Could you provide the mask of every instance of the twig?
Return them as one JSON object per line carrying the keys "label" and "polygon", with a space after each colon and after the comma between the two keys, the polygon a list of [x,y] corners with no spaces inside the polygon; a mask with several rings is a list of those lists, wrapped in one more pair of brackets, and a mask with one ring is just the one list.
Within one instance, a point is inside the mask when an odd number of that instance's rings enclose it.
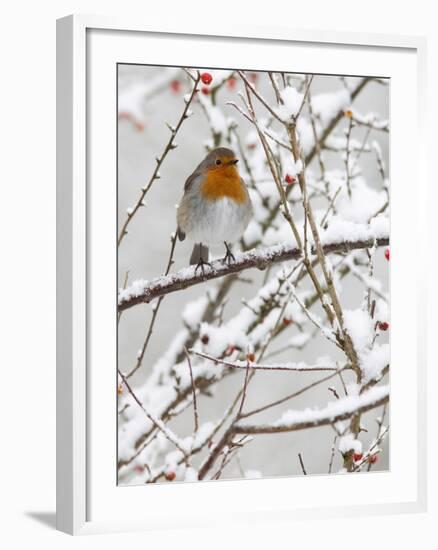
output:
{"label": "twig", "polygon": [[301,468],[304,475],[307,475],[307,472],[304,465],[301,453],[298,453],[298,456]]}
{"label": "twig", "polygon": [[189,369],[192,389],[193,398],[194,420],[194,426],[195,432],[197,432],[199,428],[199,421],[197,405],[196,393],[196,389],[194,381],[192,367],[189,353],[186,347],[184,349],[186,356]]}
{"label": "twig", "polygon": [[247,362],[244,381],[243,389],[242,393],[242,397],[237,416],[239,418],[241,417],[242,411],[246,397],[246,394],[248,385],[250,369],[250,361],[248,360]]}
{"label": "twig", "polygon": [[306,102],[307,97],[310,91],[310,87],[314,78],[314,75],[311,75],[310,78],[306,75],[306,86],[305,90],[301,104],[297,113],[294,117],[295,123],[299,117]]}
{"label": "twig", "polygon": [[282,124],[284,124],[283,120],[262,96],[248,79],[243,71],[236,71],[245,83],[246,87],[250,89],[257,98],[264,106],[269,112],[272,116]]}
{"label": "twig", "polygon": [[325,223],[326,222],[331,210],[334,208],[334,204],[342,188],[343,187],[339,186],[333,197],[330,201],[329,205],[326,212],[323,217],[320,224],[321,227],[324,227]]}
{"label": "twig", "polygon": [[379,451],[375,453],[373,453],[374,449],[376,449],[386,436],[389,431],[389,426],[387,426],[372,445],[371,446],[366,454],[358,464],[354,465],[353,470],[354,471],[358,471],[367,461],[368,465],[367,471],[370,471],[370,467],[371,463],[369,463],[368,460],[373,454],[377,454]]}
{"label": "twig", "polygon": [[187,456],[186,452],[181,446],[175,435],[167,428],[161,420],[155,418],[146,410],[144,406],[134,393],[126,378],[118,368],[118,373],[129,392],[135,401],[143,411],[146,416],[158,430],[160,430],[167,439],[185,456]]}
{"label": "twig", "polygon": [[[383,408],[381,416],[377,423],[378,425],[377,435],[376,442],[380,442],[382,439],[382,428],[385,418],[387,409],[387,405],[385,404]],[[369,462],[368,465],[367,469],[368,473],[370,471],[372,466],[372,462]]]}
{"label": "twig", "polygon": [[[315,150],[318,160],[322,180],[325,181],[325,165],[323,160],[316,127],[315,118],[312,105],[310,90],[309,91],[307,97],[309,116],[311,124],[313,137],[315,145]],[[326,185],[327,188],[327,182]]]}
{"label": "twig", "polygon": [[328,471],[329,474],[331,474],[332,470],[333,462],[334,460],[335,448],[338,436],[336,435],[334,438],[331,451],[331,456]]}
{"label": "twig", "polygon": [[268,75],[274,90],[276,96],[277,104],[282,105],[280,104],[284,104],[279,88],[275,80],[275,74],[269,71]]}
{"label": "twig", "polygon": [[[216,424],[212,431],[205,441],[196,447],[191,448],[191,456],[198,453],[205,447],[209,445],[215,436],[224,425],[231,415],[239,400],[241,396],[241,389],[231,404],[225,412],[221,419]],[[165,475],[166,467],[164,467],[148,482],[152,483],[155,482],[159,479]],[[178,464],[185,462],[185,457],[182,457],[178,460]]]}
{"label": "twig", "polygon": [[224,433],[219,441],[213,448],[209,456],[201,466],[198,472],[198,479],[202,481],[208,472],[213,465],[225,446],[231,441],[233,434],[233,423]]}
{"label": "twig", "polygon": [[337,388],[331,387],[329,387],[328,390],[333,394],[336,399],[339,399],[340,398],[338,393],[336,389]]}
{"label": "twig", "polygon": [[[123,286],[123,287],[121,288],[126,289],[129,277],[129,270],[127,270],[125,274]],[[123,312],[118,312],[117,318],[117,322],[119,323],[122,313]]]}
{"label": "twig", "polygon": [[[336,338],[334,334],[326,329],[320,324],[318,320],[308,309],[295,292],[291,283],[291,293],[294,298],[298,304],[301,308],[303,312],[312,324],[323,334],[325,338],[327,338],[329,342],[333,343],[339,346],[339,344],[336,340]],[[317,291],[317,296],[319,297],[323,295],[322,291]]]}
{"label": "twig", "polygon": [[346,385],[341,371],[339,371],[339,377],[341,381],[345,395],[346,396],[348,396],[348,393]]}
{"label": "twig", "polygon": [[290,226],[296,242],[299,248],[302,248],[301,238],[295,223],[291,214],[287,197],[282,184],[278,168],[276,165],[275,158],[272,152],[265,136],[259,125],[252,102],[250,93],[249,92],[250,88],[254,92],[255,88],[251,85],[249,83],[245,76],[244,78],[245,82],[245,86],[247,101],[246,106],[251,117],[251,120],[257,131],[272,175],[278,191],[283,209],[283,214]]}
{"label": "twig", "polygon": [[[306,156],[306,165],[308,165],[315,155],[317,151],[318,146],[321,148],[324,144],[326,140],[340,121],[344,116],[344,109],[340,109],[333,117],[328,124],[323,130],[319,138],[318,144],[319,145],[315,144]],[[351,92],[351,101],[353,101],[360,93],[372,79],[371,77],[364,77]]]}
{"label": "twig", "polygon": [[[305,372],[335,371],[340,370],[336,367],[312,366],[305,367],[300,366],[278,365],[263,365],[255,363],[251,363],[251,369],[257,370],[276,371]],[[208,354],[190,348],[189,352],[201,357],[210,360],[216,364],[220,364],[230,368],[245,370],[247,369],[247,365],[235,363],[219,358],[214,357]]]}
{"label": "twig", "polygon": [[[329,375],[302,388],[294,393],[290,394],[285,397],[253,410],[241,415],[241,418],[245,418],[259,413],[281,404],[298,396],[319,385],[329,380],[338,374],[338,372]],[[345,370],[346,366],[344,368],[340,370]]]}
{"label": "twig", "polygon": [[237,459],[240,448],[244,446],[246,442],[247,436],[245,435],[236,442],[231,442],[229,447],[224,452],[223,459],[220,466],[218,470],[212,477],[213,480],[218,480],[222,474],[225,468],[231,461],[235,456]]}
{"label": "twig", "polygon": [[347,130],[346,149],[345,165],[346,169],[346,179],[348,195],[351,200],[351,190],[351,185],[350,162],[350,141],[353,124],[352,118],[349,118],[349,122]]}

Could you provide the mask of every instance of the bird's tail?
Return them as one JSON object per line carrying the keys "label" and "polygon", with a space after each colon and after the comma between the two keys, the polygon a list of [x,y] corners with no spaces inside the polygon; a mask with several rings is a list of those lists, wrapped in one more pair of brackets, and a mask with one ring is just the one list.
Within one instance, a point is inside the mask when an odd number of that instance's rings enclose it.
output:
{"label": "bird's tail", "polygon": [[209,256],[209,248],[201,244],[195,244],[193,248],[192,253],[190,259],[190,265],[195,265],[199,264],[202,260],[204,262],[208,262]]}

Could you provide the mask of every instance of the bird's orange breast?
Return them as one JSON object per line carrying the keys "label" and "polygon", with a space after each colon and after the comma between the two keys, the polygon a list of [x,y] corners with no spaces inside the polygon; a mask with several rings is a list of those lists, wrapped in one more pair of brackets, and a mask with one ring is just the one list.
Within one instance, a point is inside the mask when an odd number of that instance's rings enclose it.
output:
{"label": "bird's orange breast", "polygon": [[230,198],[239,203],[245,202],[246,196],[244,185],[237,170],[234,166],[232,166],[221,169],[214,169],[207,172],[201,187],[201,195],[208,200],[215,200],[226,197]]}

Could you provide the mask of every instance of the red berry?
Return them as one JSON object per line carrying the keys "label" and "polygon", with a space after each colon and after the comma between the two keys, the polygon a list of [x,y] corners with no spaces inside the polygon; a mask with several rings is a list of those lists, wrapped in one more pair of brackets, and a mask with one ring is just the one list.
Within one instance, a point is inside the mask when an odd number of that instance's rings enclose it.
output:
{"label": "red berry", "polygon": [[205,72],[201,74],[201,80],[203,84],[210,85],[213,79],[212,75],[210,73],[206,72]]}
{"label": "red berry", "polygon": [[255,83],[257,81],[257,77],[258,77],[257,73],[253,72],[249,74],[249,80],[253,83]]}
{"label": "red berry", "polygon": [[176,475],[177,474],[173,471],[170,470],[166,472],[165,477],[167,481],[173,481],[175,479]]}
{"label": "red berry", "polygon": [[353,458],[355,462],[357,462],[361,461],[363,457],[363,453],[356,452],[353,454]]}
{"label": "red berry", "polygon": [[237,79],[234,77],[230,77],[227,81],[227,87],[232,90],[233,89],[235,88],[237,83]]}
{"label": "red berry", "polygon": [[210,89],[208,87],[204,86],[201,89],[201,93],[205,95],[209,95],[210,93]]}
{"label": "red berry", "polygon": [[295,183],[296,179],[295,177],[289,174],[286,174],[285,179],[286,183],[289,185]]}
{"label": "red berry", "polygon": [[209,336],[207,334],[203,334],[201,338],[201,342],[205,345],[209,343]]}
{"label": "red berry", "polygon": [[288,326],[293,323],[292,319],[285,317],[283,319],[283,324],[286,326]]}
{"label": "red berry", "polygon": [[388,330],[389,326],[389,323],[385,322],[379,322],[378,324],[378,328],[383,331],[384,331]]}
{"label": "red berry", "polygon": [[369,464],[373,464],[377,462],[378,460],[378,456],[377,454],[373,454],[368,457],[367,461]]}
{"label": "red berry", "polygon": [[390,250],[388,249],[386,249],[384,254],[386,259],[389,261],[390,259]]}
{"label": "red berry", "polygon": [[255,361],[255,354],[253,353],[248,353],[247,356],[247,360],[252,363]]}
{"label": "red berry", "polygon": [[134,469],[137,473],[143,473],[143,472],[145,468],[141,465],[139,464],[135,466]]}
{"label": "red berry", "polygon": [[180,92],[182,86],[181,82],[177,79],[176,79],[172,81],[170,85],[172,91],[176,93]]}

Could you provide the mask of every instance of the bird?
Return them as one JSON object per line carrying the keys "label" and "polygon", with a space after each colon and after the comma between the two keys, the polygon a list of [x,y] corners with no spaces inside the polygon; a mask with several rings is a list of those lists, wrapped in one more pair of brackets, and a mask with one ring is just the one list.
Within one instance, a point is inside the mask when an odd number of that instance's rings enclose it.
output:
{"label": "bird", "polygon": [[247,188],[237,169],[238,158],[231,149],[224,147],[218,147],[208,153],[185,182],[183,195],[177,210],[177,233],[179,240],[183,241],[187,237],[195,242],[190,259],[190,265],[196,265],[195,274],[200,267],[203,274],[205,265],[211,266],[209,259],[209,246],[225,243],[226,252],[222,261],[229,265],[236,259],[231,249],[231,243],[236,242],[243,234],[253,216],[253,208]]}

